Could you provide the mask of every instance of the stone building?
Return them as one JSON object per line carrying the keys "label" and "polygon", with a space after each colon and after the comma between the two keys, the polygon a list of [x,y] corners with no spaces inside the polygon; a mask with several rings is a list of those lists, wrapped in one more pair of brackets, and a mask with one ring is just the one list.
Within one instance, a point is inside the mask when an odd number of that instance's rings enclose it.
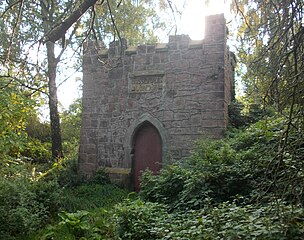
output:
{"label": "stone building", "polygon": [[139,191],[139,178],[142,170],[148,168],[156,173],[169,158],[178,159],[188,155],[194,141],[203,138],[221,138],[227,126],[228,120],[228,105],[233,97],[233,87],[235,59],[226,46],[227,30],[224,15],[220,14],[206,17],[205,39],[198,41],[193,41],[186,35],[170,36],[168,43],[133,47],[127,45],[127,41],[114,42],[106,49],[96,42],[90,42],[83,58],[83,109],[78,168],[81,174],[92,175],[97,169],[104,168],[110,175],[112,180]]}

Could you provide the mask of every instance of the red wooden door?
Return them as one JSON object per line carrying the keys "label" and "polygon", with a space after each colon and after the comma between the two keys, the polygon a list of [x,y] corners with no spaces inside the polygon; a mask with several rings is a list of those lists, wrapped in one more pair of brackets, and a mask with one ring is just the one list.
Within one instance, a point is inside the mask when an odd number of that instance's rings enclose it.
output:
{"label": "red wooden door", "polygon": [[134,187],[137,192],[140,190],[140,178],[143,170],[149,169],[156,174],[160,169],[161,165],[160,165],[162,158],[162,152],[161,139],[158,131],[153,125],[149,123],[144,123],[136,133],[134,137],[134,154],[133,165]]}

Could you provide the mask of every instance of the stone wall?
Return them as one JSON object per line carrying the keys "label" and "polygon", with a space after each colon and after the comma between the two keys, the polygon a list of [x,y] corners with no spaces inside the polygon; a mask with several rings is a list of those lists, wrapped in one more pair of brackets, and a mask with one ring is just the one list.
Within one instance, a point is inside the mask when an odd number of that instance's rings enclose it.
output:
{"label": "stone wall", "polygon": [[233,97],[233,89],[234,59],[231,55],[226,45],[227,31],[224,16],[220,14],[206,17],[206,28],[204,41],[193,41],[187,35],[169,36],[169,43],[133,47],[127,45],[127,41],[113,42],[108,49],[104,48],[100,42],[90,42],[83,58],[83,108],[79,162],[79,172],[90,175],[100,168],[105,168],[111,173],[113,178],[118,177],[118,181],[127,181],[131,166],[131,149],[133,135],[136,130],[143,122],[148,121],[156,127],[161,136],[164,163],[169,156],[175,159],[188,155],[194,140],[201,138],[222,138],[228,122],[228,105]]}

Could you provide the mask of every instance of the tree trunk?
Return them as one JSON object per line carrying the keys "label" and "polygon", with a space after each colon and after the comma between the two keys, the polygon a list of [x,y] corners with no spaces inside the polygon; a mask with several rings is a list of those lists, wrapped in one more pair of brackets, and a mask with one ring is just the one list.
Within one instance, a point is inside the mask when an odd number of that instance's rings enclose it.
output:
{"label": "tree trunk", "polygon": [[56,77],[56,71],[58,62],[56,60],[54,51],[55,47],[54,43],[50,42],[46,43],[47,50],[48,68],[47,75],[48,79],[49,97],[49,103],[50,117],[51,129],[52,151],[52,157],[55,159],[59,159],[57,158],[63,157],[62,147],[62,143],[60,125],[60,120],[58,110],[58,100],[57,96]]}
{"label": "tree trunk", "polygon": [[[58,110],[58,103],[56,81],[56,76],[57,66],[60,59],[55,57],[55,44],[52,42],[46,42],[47,58],[47,68],[48,66],[47,75],[48,85],[49,99],[50,121],[51,129],[52,155],[53,159],[57,159],[63,156],[62,147],[62,143],[60,125],[60,120]],[[44,34],[48,32],[53,24],[54,20],[54,7],[56,3],[54,1],[50,1],[40,0],[41,13],[42,17],[42,23]]]}

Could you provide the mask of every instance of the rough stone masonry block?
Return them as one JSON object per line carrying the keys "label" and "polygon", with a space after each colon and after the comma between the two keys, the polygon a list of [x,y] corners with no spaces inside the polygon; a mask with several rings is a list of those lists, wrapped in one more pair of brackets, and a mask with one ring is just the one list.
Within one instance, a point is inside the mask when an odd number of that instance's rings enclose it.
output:
{"label": "rough stone masonry block", "polygon": [[227,110],[233,86],[233,77],[235,62],[226,45],[226,28],[224,14],[206,17],[205,40],[192,41],[188,35],[170,36],[168,43],[160,43],[153,45],[129,46],[125,40],[111,43],[108,49],[91,41],[83,57],[84,82],[83,89],[83,111],[78,166],[79,172],[85,175],[92,175],[98,168],[106,167],[113,181],[126,187],[134,186],[132,175],[135,171],[134,166],[136,148],[135,143],[138,137],[145,132],[146,126],[151,125],[155,128],[160,137],[162,164],[166,164],[171,155],[175,159],[188,155],[193,145],[193,141],[202,138],[222,138],[227,125],[228,114]]}

